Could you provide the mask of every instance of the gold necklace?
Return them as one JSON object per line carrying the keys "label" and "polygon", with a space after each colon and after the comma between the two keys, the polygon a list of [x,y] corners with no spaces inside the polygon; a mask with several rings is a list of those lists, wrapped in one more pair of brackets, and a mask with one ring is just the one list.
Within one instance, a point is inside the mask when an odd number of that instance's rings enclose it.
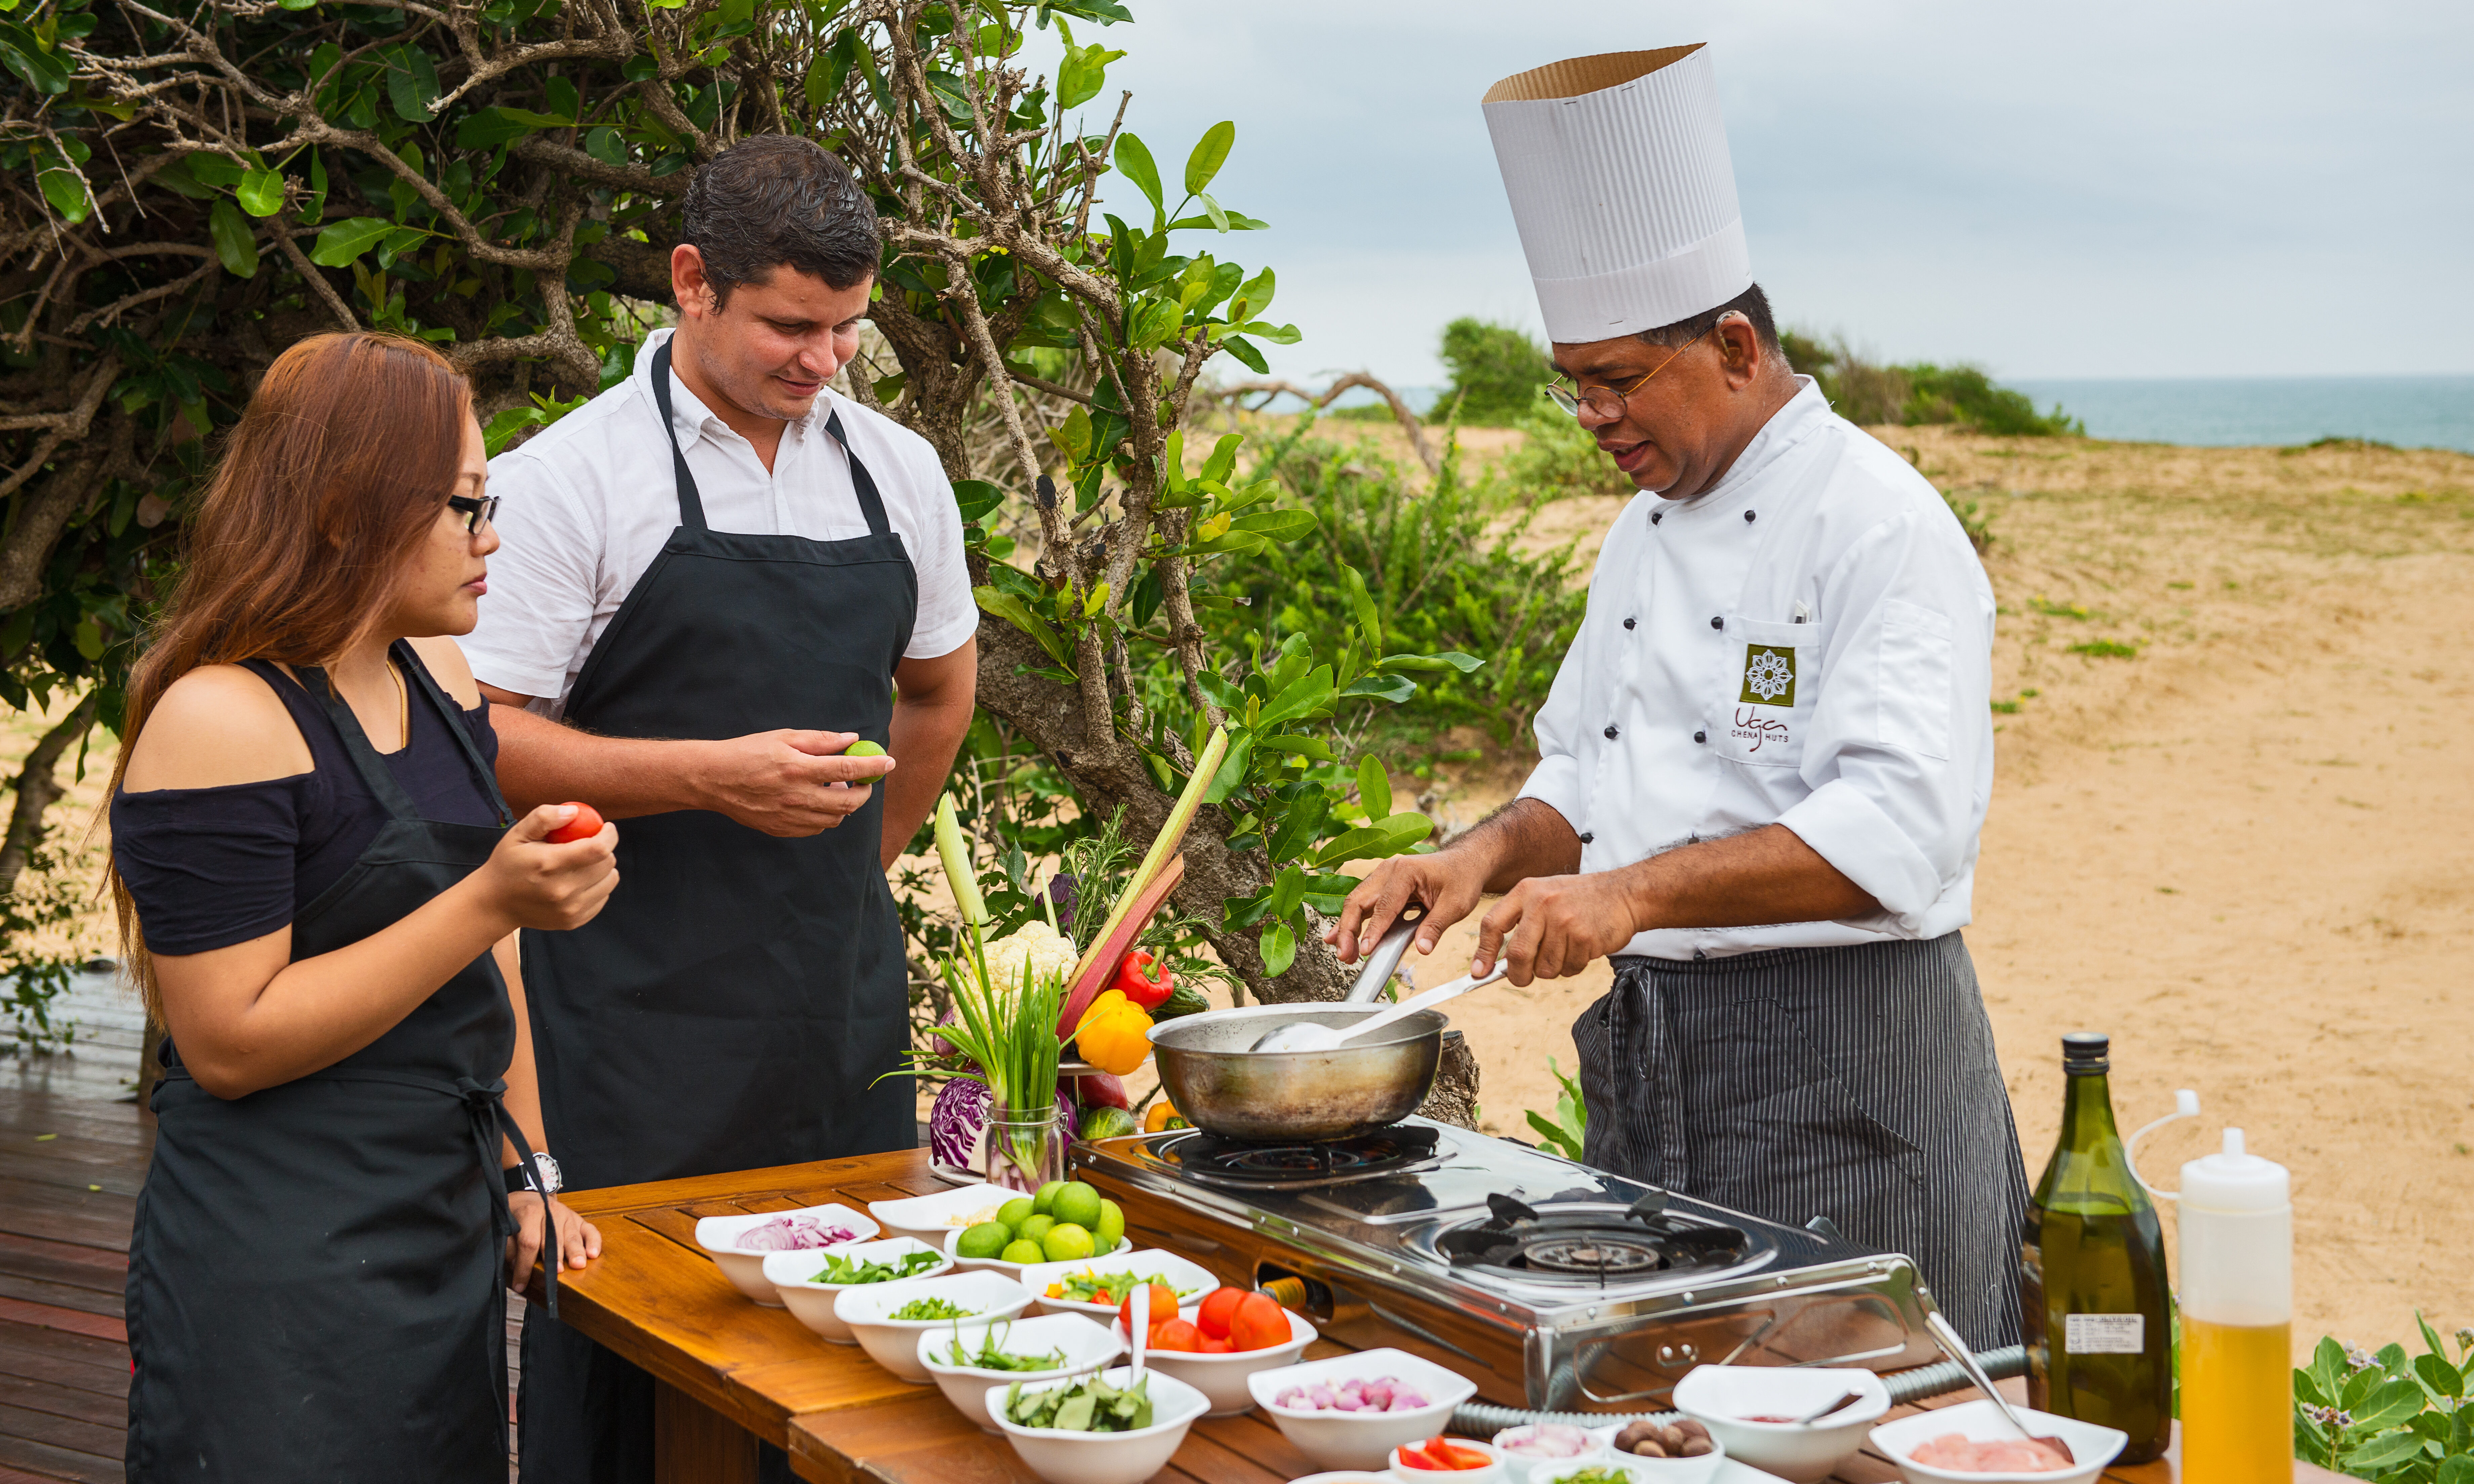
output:
{"label": "gold necklace", "polygon": [[410,740],[410,715],[408,690],[403,677],[399,667],[391,662],[386,666],[399,693],[400,710],[401,719],[400,750],[408,748]]}

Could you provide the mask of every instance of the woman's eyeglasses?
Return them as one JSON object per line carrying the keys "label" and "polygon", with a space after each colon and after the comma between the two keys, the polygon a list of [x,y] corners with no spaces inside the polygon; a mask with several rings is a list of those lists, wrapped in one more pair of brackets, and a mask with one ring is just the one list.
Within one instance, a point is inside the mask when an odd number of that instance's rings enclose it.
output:
{"label": "woman's eyeglasses", "polygon": [[1567,387],[1559,383],[1550,384],[1546,390],[1551,400],[1567,413],[1577,417],[1584,408],[1597,417],[1610,421],[1619,419],[1625,415],[1628,398],[1683,354],[1725,322],[1723,319],[1677,348],[1655,369],[1622,386]]}
{"label": "woman's eyeglasses", "polygon": [[446,502],[449,508],[462,515],[468,534],[476,535],[481,528],[492,523],[499,501],[497,496],[474,497],[451,494]]}

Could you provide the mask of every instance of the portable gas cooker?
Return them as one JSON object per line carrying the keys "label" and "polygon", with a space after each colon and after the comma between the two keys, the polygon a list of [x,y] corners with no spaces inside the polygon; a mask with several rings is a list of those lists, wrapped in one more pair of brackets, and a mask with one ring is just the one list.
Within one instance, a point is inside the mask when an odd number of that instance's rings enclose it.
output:
{"label": "portable gas cooker", "polygon": [[1490,1402],[1562,1411],[1662,1408],[1675,1381],[1698,1364],[1845,1365],[1890,1371],[1938,1357],[1921,1316],[1931,1301],[1908,1257],[1865,1250],[1832,1232],[1790,1228],[1619,1178],[1515,1142],[1413,1117],[1365,1137],[1320,1144],[1249,1145],[1185,1129],[1073,1145],[1075,1173],[1121,1202],[1135,1244],[1178,1252],[1240,1287],[1266,1286],[1334,1339],[1354,1348],[1399,1347],[1470,1376]]}

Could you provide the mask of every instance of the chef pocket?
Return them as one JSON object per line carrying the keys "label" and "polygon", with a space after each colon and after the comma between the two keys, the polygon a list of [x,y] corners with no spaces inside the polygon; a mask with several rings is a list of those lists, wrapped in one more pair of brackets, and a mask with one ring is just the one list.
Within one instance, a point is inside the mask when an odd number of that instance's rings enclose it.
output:
{"label": "chef pocket", "polygon": [[1801,764],[1804,736],[1811,724],[1818,699],[1825,624],[1766,621],[1729,614],[1721,634],[1723,642],[1714,741],[1727,760],[1749,765],[1795,767]]}

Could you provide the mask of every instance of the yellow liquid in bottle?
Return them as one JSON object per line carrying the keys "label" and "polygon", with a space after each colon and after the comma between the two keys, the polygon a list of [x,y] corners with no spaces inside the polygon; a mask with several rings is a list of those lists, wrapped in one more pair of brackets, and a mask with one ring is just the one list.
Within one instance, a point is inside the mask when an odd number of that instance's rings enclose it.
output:
{"label": "yellow liquid in bottle", "polygon": [[2290,1324],[2250,1327],[2222,1325],[2195,1320],[2185,1313],[2180,1331],[2181,1484],[2252,1484],[2292,1478],[2293,1442]]}

